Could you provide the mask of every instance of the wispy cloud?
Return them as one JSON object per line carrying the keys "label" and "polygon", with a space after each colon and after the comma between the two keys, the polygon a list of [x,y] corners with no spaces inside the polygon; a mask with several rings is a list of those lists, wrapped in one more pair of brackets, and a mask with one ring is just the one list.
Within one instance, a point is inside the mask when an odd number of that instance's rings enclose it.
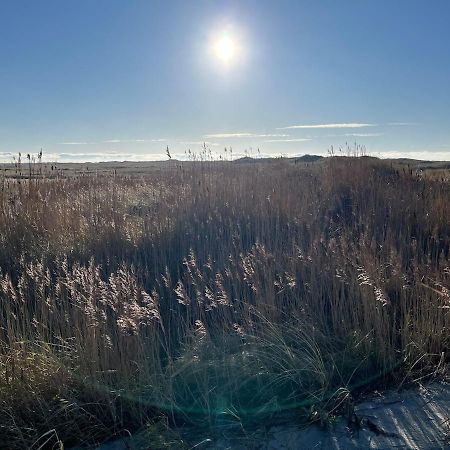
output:
{"label": "wispy cloud", "polygon": [[162,161],[167,160],[167,155],[164,153],[153,154],[153,153],[146,154],[132,153],[128,153],[108,151],[108,152],[78,153],[60,153],[52,154],[51,156],[47,155],[46,161],[69,162],[97,162],[120,161]]}
{"label": "wispy cloud", "polygon": [[111,139],[102,141],[102,143],[139,143],[158,142],[165,142],[168,140],[163,138],[162,138],[160,139]]}
{"label": "wispy cloud", "polygon": [[255,137],[288,137],[291,135],[287,134],[257,134],[259,135],[255,135]]}
{"label": "wispy cloud", "polygon": [[164,138],[157,139],[110,139],[97,142],[81,141],[74,141],[60,142],[59,145],[91,145],[106,144],[141,143],[161,142],[165,142],[168,140]]}
{"label": "wispy cloud", "polygon": [[290,135],[286,134],[262,134],[252,133],[242,132],[238,132],[236,133],[229,133],[207,134],[202,137],[209,138],[244,138],[255,138],[276,137],[287,137]]}
{"label": "wispy cloud", "polygon": [[13,156],[14,156],[12,152],[0,152],[0,162],[3,163],[8,162],[6,163],[11,163],[12,161]]}
{"label": "wispy cloud", "polygon": [[60,145],[93,145],[96,143],[94,142],[84,142],[71,141],[67,142],[62,142],[58,144]]}
{"label": "wispy cloud", "polygon": [[118,157],[122,155],[115,153],[71,153],[63,152],[61,153],[57,153],[58,157],[58,159],[73,160],[83,160],[85,159],[89,160],[89,158],[96,159],[104,157],[110,158],[114,157]]}
{"label": "wispy cloud", "polygon": [[247,137],[251,137],[254,135],[251,133],[220,133],[216,134],[207,134],[202,137],[209,138],[226,138]]}
{"label": "wispy cloud", "polygon": [[344,134],[344,136],[349,137],[376,137],[383,136],[384,133],[347,133],[349,134]]}
{"label": "wispy cloud", "polygon": [[204,144],[208,146],[218,146],[219,144],[220,143],[205,141],[182,141],[178,143],[184,145],[204,145]]}
{"label": "wispy cloud", "polygon": [[350,128],[360,128],[377,126],[377,124],[363,123],[329,123],[327,124],[312,124],[308,125],[306,124],[294,125],[283,127],[276,128],[279,130],[296,129],[327,129]]}
{"label": "wispy cloud", "polygon": [[272,143],[289,142],[301,142],[310,141],[313,139],[307,138],[297,138],[295,139],[275,139],[265,140],[264,142],[268,143]]}

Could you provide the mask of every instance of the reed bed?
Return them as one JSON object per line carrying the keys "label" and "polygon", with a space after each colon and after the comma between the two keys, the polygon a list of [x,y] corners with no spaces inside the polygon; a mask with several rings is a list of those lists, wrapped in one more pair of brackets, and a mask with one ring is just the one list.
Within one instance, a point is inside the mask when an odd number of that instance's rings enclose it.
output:
{"label": "reed bed", "polygon": [[[303,164],[288,160],[249,163],[198,161],[171,164],[143,175],[47,174],[41,169],[32,177],[0,177],[0,441],[7,448],[43,447],[56,444],[92,446],[109,438],[137,429],[160,430],[161,420],[175,429],[184,424],[208,426],[211,432],[223,426],[248,426],[261,420],[274,421],[289,411],[303,420],[321,421],[348,408],[354,395],[364,387],[412,380],[447,371],[450,342],[450,184],[442,177],[425,177],[371,158],[330,157],[317,163]],[[175,447],[182,447],[182,441],[170,435]]]}

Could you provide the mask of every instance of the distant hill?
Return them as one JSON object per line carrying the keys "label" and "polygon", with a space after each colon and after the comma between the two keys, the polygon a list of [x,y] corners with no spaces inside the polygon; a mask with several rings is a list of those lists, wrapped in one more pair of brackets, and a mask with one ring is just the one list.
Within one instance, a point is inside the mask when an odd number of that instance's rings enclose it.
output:
{"label": "distant hill", "polygon": [[396,164],[405,165],[411,166],[412,168],[425,170],[426,169],[450,169],[450,161],[439,161],[419,160],[407,158],[397,158],[395,159],[387,159],[384,161],[389,161]]}
{"label": "distant hill", "polygon": [[234,163],[252,163],[258,161],[260,161],[261,159],[265,159],[267,158],[262,158],[256,159],[251,157],[245,156],[247,157],[243,157],[233,160]]}
{"label": "distant hill", "polygon": [[232,162],[240,164],[244,163],[267,162],[272,162],[280,159],[292,161],[296,163],[300,162],[305,163],[309,163],[318,161],[324,158],[323,156],[306,154],[301,156],[295,157],[282,157],[284,158],[274,157],[253,158],[247,156],[239,158]]}
{"label": "distant hill", "polygon": [[317,155],[311,155],[308,154],[298,157],[295,158],[295,162],[303,162],[307,163],[311,162],[315,162],[324,158],[323,156]]}

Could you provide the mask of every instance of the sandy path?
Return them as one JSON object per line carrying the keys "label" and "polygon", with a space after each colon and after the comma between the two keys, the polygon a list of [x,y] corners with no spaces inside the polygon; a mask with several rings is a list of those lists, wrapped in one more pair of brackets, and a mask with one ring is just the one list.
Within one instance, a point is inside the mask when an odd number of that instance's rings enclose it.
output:
{"label": "sandy path", "polygon": [[394,391],[376,396],[355,406],[356,415],[361,423],[360,427],[354,425],[350,431],[347,421],[343,419],[339,419],[332,429],[327,431],[313,425],[304,429],[294,426],[279,426],[269,429],[263,442],[242,444],[235,440],[220,439],[215,445],[217,449],[238,449],[251,448],[263,450],[308,449],[334,449],[338,450],[353,449],[450,449],[450,384],[442,382],[436,382],[424,387],[419,387],[398,393]]}
{"label": "sandy path", "polygon": [[[345,419],[338,419],[331,430],[325,430],[314,425],[306,428],[291,424],[256,431],[247,436],[224,433],[213,441],[199,439],[191,445],[197,450],[213,449],[224,450],[260,450],[333,449],[337,450],[358,449],[450,449],[450,383],[435,382],[428,385],[406,390],[399,393],[394,391],[376,395],[369,399],[356,405],[355,410],[359,425],[354,425],[350,430]],[[142,442],[136,446],[130,439],[115,442],[99,447],[102,450],[144,449]]]}

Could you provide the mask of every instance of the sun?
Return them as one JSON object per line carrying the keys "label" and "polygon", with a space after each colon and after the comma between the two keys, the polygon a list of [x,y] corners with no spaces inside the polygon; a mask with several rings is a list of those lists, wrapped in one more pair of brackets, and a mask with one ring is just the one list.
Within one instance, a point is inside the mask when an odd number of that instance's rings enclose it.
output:
{"label": "sun", "polygon": [[229,79],[242,73],[248,61],[249,51],[248,53],[249,42],[245,33],[237,24],[223,23],[216,23],[216,26],[212,26],[205,42],[207,46],[208,65],[215,70],[220,77],[225,76]]}
{"label": "sun", "polygon": [[224,31],[216,40],[214,44],[214,53],[216,58],[224,64],[228,65],[232,62],[236,55],[237,46],[235,42],[227,31]]}
{"label": "sun", "polygon": [[219,62],[221,67],[229,67],[233,65],[237,62],[239,50],[239,46],[236,37],[231,34],[228,30],[225,30],[220,33],[215,35],[211,40],[211,52],[213,57]]}

